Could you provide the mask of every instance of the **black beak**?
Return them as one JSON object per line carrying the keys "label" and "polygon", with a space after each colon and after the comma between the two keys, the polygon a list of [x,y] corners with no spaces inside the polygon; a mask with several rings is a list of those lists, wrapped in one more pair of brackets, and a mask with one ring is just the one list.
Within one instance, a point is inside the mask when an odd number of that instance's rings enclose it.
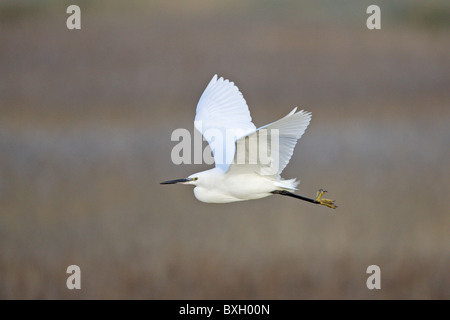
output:
{"label": "black beak", "polygon": [[180,179],[172,180],[159,183],[161,184],[172,184],[188,182],[194,180],[191,178],[182,178],[184,179]]}

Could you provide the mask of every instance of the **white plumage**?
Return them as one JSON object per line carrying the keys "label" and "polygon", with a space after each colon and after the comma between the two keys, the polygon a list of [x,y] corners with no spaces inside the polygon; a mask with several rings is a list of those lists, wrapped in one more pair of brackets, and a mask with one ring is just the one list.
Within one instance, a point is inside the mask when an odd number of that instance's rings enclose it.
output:
{"label": "white plumage", "polygon": [[[213,153],[215,164],[215,168],[190,175],[188,178],[163,182],[163,184],[185,183],[195,185],[194,192],[197,199],[203,202],[216,203],[223,203],[263,198],[275,194],[286,195],[335,208],[332,200],[321,199],[323,192],[319,193],[316,199],[310,199],[289,192],[295,190],[298,183],[295,179],[283,180],[280,175],[283,170],[290,161],[296,144],[305,131],[311,120],[311,113],[295,108],[283,118],[258,129],[253,124],[247,104],[242,94],[234,83],[215,75],[209,83],[199,100],[194,123],[196,129],[201,132],[209,144]],[[268,155],[265,162],[258,152],[256,158],[254,150],[263,150],[263,155]],[[273,141],[278,141],[278,151],[274,146]]]}

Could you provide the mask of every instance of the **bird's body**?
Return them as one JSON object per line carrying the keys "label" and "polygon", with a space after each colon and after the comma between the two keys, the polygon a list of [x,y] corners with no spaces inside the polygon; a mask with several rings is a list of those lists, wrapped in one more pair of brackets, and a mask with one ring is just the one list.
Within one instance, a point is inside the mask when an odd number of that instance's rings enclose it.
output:
{"label": "bird's body", "polygon": [[166,184],[182,183],[195,185],[194,192],[195,197],[200,201],[208,203],[225,203],[263,198],[275,194],[285,195],[334,208],[333,200],[321,199],[324,191],[320,190],[314,200],[292,193],[298,185],[297,179],[283,180],[280,175],[292,156],[295,145],[305,131],[311,120],[311,113],[302,110],[298,112],[296,108],[283,118],[270,124],[257,129],[252,122],[246,101],[233,82],[219,78],[215,75],[210,82],[201,97],[197,106],[197,112],[194,123],[197,130],[201,132],[209,144],[213,152],[215,164],[215,168],[193,174],[187,178],[168,181],[161,183]]}
{"label": "bird's body", "polygon": [[225,203],[239,201],[258,199],[270,196],[274,190],[289,190],[294,191],[297,184],[294,180],[280,180],[273,176],[267,176],[261,175],[255,172],[251,172],[240,174],[230,174],[224,173],[220,168],[214,168],[209,170],[197,173],[190,176],[189,178],[198,177],[197,183],[194,192],[196,198],[200,201],[210,203]]}

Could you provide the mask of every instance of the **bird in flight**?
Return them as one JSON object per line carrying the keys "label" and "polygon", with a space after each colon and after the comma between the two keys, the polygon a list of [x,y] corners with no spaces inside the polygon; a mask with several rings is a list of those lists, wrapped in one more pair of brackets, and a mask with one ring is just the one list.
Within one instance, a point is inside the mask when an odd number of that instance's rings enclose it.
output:
{"label": "bird in flight", "polygon": [[193,174],[186,178],[161,182],[161,184],[174,184],[178,183],[195,185],[194,194],[199,201],[210,203],[225,203],[262,198],[277,194],[291,197],[335,209],[337,207],[333,200],[321,198],[326,191],[321,188],[314,198],[308,198],[294,193],[299,182],[294,179],[285,180],[281,178],[280,174],[291,159],[297,140],[301,138],[311,120],[311,113],[295,108],[287,115],[279,120],[258,129],[253,124],[247,104],[242,94],[234,83],[215,75],[209,83],[198,102],[194,124],[195,128],[200,132],[211,147],[215,163],[215,168]]}

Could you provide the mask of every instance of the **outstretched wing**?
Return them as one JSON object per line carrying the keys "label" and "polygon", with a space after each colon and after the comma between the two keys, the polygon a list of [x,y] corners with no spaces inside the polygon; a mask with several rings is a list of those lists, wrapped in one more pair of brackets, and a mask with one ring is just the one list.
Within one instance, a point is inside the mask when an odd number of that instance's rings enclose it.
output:
{"label": "outstretched wing", "polygon": [[234,158],[235,150],[235,142],[241,138],[256,130],[256,128],[252,121],[247,104],[242,94],[234,83],[214,75],[214,76],[203,93],[198,103],[194,124],[196,129],[200,132],[208,142],[214,155],[215,166],[227,171]]}
{"label": "outstretched wing", "polygon": [[232,165],[229,170],[244,172],[256,172],[263,175],[280,175],[290,160],[297,142],[302,136],[310,122],[311,118],[311,113],[303,110],[296,112],[297,108],[294,108],[288,115],[281,119],[258,129],[254,132],[238,140],[236,145],[237,151]]}

